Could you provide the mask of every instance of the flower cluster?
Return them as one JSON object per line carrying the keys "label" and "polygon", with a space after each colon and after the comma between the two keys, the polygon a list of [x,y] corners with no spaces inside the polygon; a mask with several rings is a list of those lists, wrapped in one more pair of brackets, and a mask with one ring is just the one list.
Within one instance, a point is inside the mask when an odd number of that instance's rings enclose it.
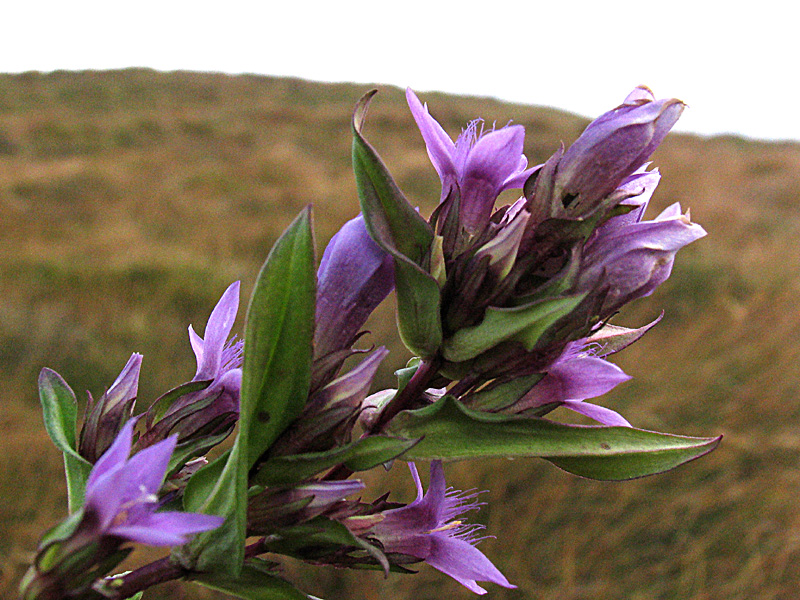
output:
{"label": "flower cluster", "polygon": [[[75,394],[61,377],[46,368],[39,378],[47,431],[64,455],[72,515],[45,535],[22,587],[24,600],[124,600],[157,583],[182,578],[245,597],[295,597],[295,590],[279,576],[275,557],[283,555],[320,565],[408,572],[407,566],[423,561],[478,594],[487,592],[477,582],[515,587],[476,546],[485,528],[462,517],[481,506],[476,493],[447,487],[442,460],[502,456],[543,458],[581,476],[622,480],[668,470],[714,449],[720,438],[691,438],[637,430],[616,411],[589,402],[630,378],[606,358],[635,342],[659,321],[634,329],[609,323],[625,304],[649,295],[669,277],[677,251],[706,234],[676,203],[651,220],[643,218],[661,175],[647,162],[684,109],[680,100],[657,100],[646,87],[636,88],[620,106],[596,119],[570,148],[558,149],[544,165],[528,167],[521,124],[487,129],[481,120],[470,121],[454,142],[410,89],[406,97],[442,186],[438,206],[428,220],[410,205],[362,131],[370,94],[357,105],[353,121],[353,160],[362,213],[347,222],[329,242],[317,269],[310,209],[304,210],[274,245],[255,284],[242,338],[231,336],[239,307],[239,281],[228,286],[210,316],[202,338],[190,325],[188,341],[198,363],[194,377],[152,401],[142,415],[135,416],[142,356],[134,353],[110,388],[95,401],[91,396],[78,434],[74,417]],[[372,392],[378,370],[389,353],[385,346],[363,347],[367,318],[395,290],[400,338],[416,356],[396,372],[398,386]],[[366,503],[366,484],[351,475],[398,461],[408,462],[418,497],[407,505],[390,501],[388,492]],[[110,576],[134,544],[173,547],[170,556],[123,575]],[[562,406],[597,422],[594,426],[571,426],[543,418]],[[427,492],[413,461],[431,461]],[[522,189],[518,201],[496,208],[500,193]],[[235,432],[232,443],[212,461],[206,455]]]}

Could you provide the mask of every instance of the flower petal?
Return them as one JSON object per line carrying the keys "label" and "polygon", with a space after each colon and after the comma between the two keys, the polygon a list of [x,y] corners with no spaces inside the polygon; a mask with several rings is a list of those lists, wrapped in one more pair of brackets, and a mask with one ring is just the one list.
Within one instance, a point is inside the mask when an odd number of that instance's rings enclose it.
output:
{"label": "flower petal", "polygon": [[430,555],[424,560],[430,565],[451,577],[475,593],[480,594],[485,594],[486,590],[479,586],[475,581],[487,581],[508,588],[515,588],[499,570],[493,565],[489,559],[469,542],[449,536],[444,532],[438,532],[430,535]]}
{"label": "flower petal", "polygon": [[210,315],[205,331],[202,354],[195,377],[196,380],[213,379],[217,376],[221,365],[222,353],[234,323],[238,309],[240,281],[236,281],[228,287]]}
{"label": "flower petal", "polygon": [[125,473],[126,483],[126,490],[123,494],[123,500],[127,502],[144,494],[156,494],[161,486],[170,459],[177,441],[177,436],[170,437],[142,450],[133,456],[123,468]]}
{"label": "flower petal", "polygon": [[343,226],[333,237],[324,252],[317,274],[318,286],[317,291],[316,324],[314,340],[316,358],[347,348],[372,312],[394,288],[394,271],[392,259],[369,237],[362,214],[358,215]]}
{"label": "flower petal", "polygon": [[605,425],[610,426],[620,426],[631,427],[630,423],[616,411],[597,405],[577,400],[568,400],[563,403],[565,407]]}
{"label": "flower petal", "polygon": [[224,518],[217,516],[192,513],[174,512],[151,513],[135,523],[126,523],[109,529],[108,533],[131,541],[156,546],[170,546],[181,545],[187,542],[190,536],[200,532],[211,530],[217,528],[224,522]]}
{"label": "flower petal", "polygon": [[425,142],[429,157],[443,184],[447,178],[457,178],[457,172],[454,161],[455,145],[451,139],[441,126],[428,112],[427,105],[423,105],[411,89],[407,87],[406,96],[409,107]]}
{"label": "flower petal", "polygon": [[98,459],[91,472],[87,481],[87,490],[95,485],[100,478],[112,470],[123,466],[129,457],[131,449],[133,432],[137,419],[135,418],[127,421],[108,450]]}

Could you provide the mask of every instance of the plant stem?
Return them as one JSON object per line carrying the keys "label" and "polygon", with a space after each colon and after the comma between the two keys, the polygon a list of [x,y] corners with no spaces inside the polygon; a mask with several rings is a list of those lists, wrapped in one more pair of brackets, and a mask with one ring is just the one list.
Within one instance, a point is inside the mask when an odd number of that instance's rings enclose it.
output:
{"label": "plant stem", "polygon": [[117,599],[127,599],[148,588],[165,582],[182,578],[192,573],[175,562],[168,556],[143,566],[125,575],[108,580],[108,587],[113,590]]}
{"label": "plant stem", "polygon": [[[362,437],[381,432],[392,419],[400,412],[413,404],[427,388],[432,379],[437,375],[443,361],[438,355],[429,361],[421,361],[415,373],[404,388],[384,407],[378,419],[370,431],[366,432]],[[330,481],[334,481],[347,479],[354,472],[342,463],[332,469],[320,479]]]}
{"label": "plant stem", "polygon": [[385,406],[370,433],[380,433],[386,426],[398,413],[407,408],[427,389],[430,382],[437,374],[444,360],[437,354],[433,359],[421,361],[415,373],[406,386]]}

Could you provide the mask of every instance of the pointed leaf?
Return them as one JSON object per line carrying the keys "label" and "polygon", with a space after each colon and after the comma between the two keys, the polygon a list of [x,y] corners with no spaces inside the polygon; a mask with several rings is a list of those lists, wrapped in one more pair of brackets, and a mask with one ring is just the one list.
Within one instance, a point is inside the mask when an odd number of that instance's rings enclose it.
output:
{"label": "pointed leaf", "polygon": [[431,227],[408,202],[377,153],[362,135],[362,131],[368,106],[377,90],[372,90],[361,98],[355,109],[352,124],[354,138],[352,151],[353,165],[362,210],[368,230],[378,244],[394,255],[400,254],[419,265],[430,250],[434,235]]}
{"label": "pointed leaf", "polygon": [[224,516],[226,522],[217,529],[199,534],[178,552],[178,560],[201,571],[220,572],[237,577],[243,565],[246,524],[247,478],[249,469],[294,418],[301,413],[307,399],[310,380],[315,300],[315,263],[310,209],[305,209],[279,239],[269,254],[256,283],[247,316],[240,402],[239,432],[231,452],[197,472],[187,484],[184,502],[188,511]]}
{"label": "pointed leaf", "polygon": [[218,573],[208,573],[195,577],[192,581],[208,588],[225,593],[244,600],[309,600],[309,596],[296,589],[293,585],[278,577],[267,573],[262,570],[246,564],[237,578]]}
{"label": "pointed leaf", "polygon": [[316,291],[315,259],[310,209],[305,209],[294,221],[273,247],[258,277],[247,314],[241,393],[240,436],[246,439],[247,468],[252,466],[282,432],[302,411],[307,400],[310,382]]}
{"label": "pointed leaf", "polygon": [[46,368],[41,371],[39,378],[39,391],[45,426],[49,436],[54,443],[63,453],[68,492],[69,511],[73,512],[82,507],[86,484],[92,465],[78,453],[76,442],[77,410],[74,392],[59,374]]}
{"label": "pointed leaf", "polygon": [[423,266],[430,258],[434,237],[432,228],[407,201],[378,155],[361,133],[369,102],[376,91],[372,91],[364,96],[356,106],[353,119],[353,165],[361,207],[367,229],[374,241],[395,259],[395,280],[398,303],[398,321],[401,338],[410,351],[423,357],[434,356],[441,342],[440,290],[435,278]]}
{"label": "pointed leaf", "polygon": [[185,511],[224,516],[226,521],[216,529],[198,534],[186,545],[173,551],[178,562],[194,570],[223,573],[236,577],[243,566],[246,534],[247,473],[246,458],[243,454],[240,434],[231,450],[195,473],[189,481],[184,492]]}
{"label": "pointed leaf", "polygon": [[715,449],[721,438],[700,438],[665,434],[623,427],[571,426],[542,419],[472,411],[448,396],[435,404],[422,409],[400,413],[389,425],[386,433],[406,437],[424,437],[418,444],[405,453],[406,460],[528,456],[545,458],[565,470],[589,478],[608,480],[630,479],[662,472],[704,455]]}
{"label": "pointed leaf", "polygon": [[469,360],[505,341],[514,340],[521,342],[528,351],[533,350],[537,342],[550,326],[573,310],[580,303],[584,295],[538,301],[531,304],[519,307],[507,308],[489,307],[482,322],[477,325],[459,330],[443,344],[443,355],[448,361],[461,362]]}
{"label": "pointed leaf", "polygon": [[345,446],[324,452],[317,452],[271,458],[262,464],[253,481],[260,485],[270,486],[291,485],[309,478],[325,470],[342,463],[352,471],[368,470],[402,455],[418,441],[384,436],[371,436],[353,442]]}

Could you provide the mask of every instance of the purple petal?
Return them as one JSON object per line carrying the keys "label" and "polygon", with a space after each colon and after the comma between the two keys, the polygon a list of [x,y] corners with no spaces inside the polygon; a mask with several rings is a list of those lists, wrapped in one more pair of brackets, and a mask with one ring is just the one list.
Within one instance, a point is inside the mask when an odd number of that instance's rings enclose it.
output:
{"label": "purple petal", "polygon": [[98,525],[101,530],[106,528],[114,518],[124,500],[120,494],[120,490],[124,486],[126,474],[124,468],[131,450],[133,431],[137,418],[127,421],[108,450],[103,454],[94,466],[88,478],[86,487],[85,504],[88,510],[94,511],[99,521]]}
{"label": "purple petal", "polygon": [[124,523],[109,529],[108,533],[135,542],[156,546],[170,546],[181,545],[187,542],[190,536],[200,532],[211,530],[217,528],[224,522],[224,518],[216,516],[192,513],[174,512],[164,512],[160,513],[152,513],[134,523]]}
{"label": "purple petal", "polygon": [[655,101],[655,97],[652,91],[647,86],[639,85],[624,99],[623,104],[636,104],[643,101],[650,102]]}
{"label": "purple petal", "polygon": [[203,360],[203,354],[204,344],[203,340],[194,330],[192,325],[189,325],[188,329],[190,344],[194,353],[196,358],[196,362],[198,366],[202,364]]}
{"label": "purple petal", "polygon": [[142,359],[142,355],[138,353],[133,353],[117,378],[105,394],[107,400],[105,412],[110,411],[113,407],[123,404],[137,396],[138,390],[138,384]]}
{"label": "purple petal", "polygon": [[[196,380],[213,379],[219,374],[223,350],[227,341],[234,323],[238,309],[240,282],[236,281],[228,287],[210,315],[205,331],[202,354],[195,377]],[[194,349],[196,340],[192,344]]]}
{"label": "purple petal", "polygon": [[555,402],[563,403],[569,400],[580,400],[596,397],[606,393],[618,385],[630,379],[618,366],[600,358],[588,355],[579,355],[563,360],[559,359],[548,371],[544,378],[540,381],[514,406],[514,410],[518,411]]}
{"label": "purple petal", "polygon": [[133,456],[123,468],[125,473],[126,485],[126,491],[122,494],[125,501],[131,500],[143,494],[156,494],[161,486],[169,462],[177,442],[177,436],[170,437],[142,450]]}
{"label": "purple petal", "polygon": [[485,594],[486,590],[477,585],[476,581],[486,581],[500,585],[507,588],[515,588],[499,570],[493,565],[489,559],[469,542],[446,535],[446,532],[437,532],[430,535],[430,555],[424,560],[433,567],[448,575],[475,593],[480,594]]}
{"label": "purple petal", "polygon": [[434,167],[439,175],[443,184],[447,178],[457,178],[457,171],[453,158],[455,151],[454,143],[441,126],[428,112],[427,105],[423,105],[411,89],[407,87],[406,96],[409,107],[425,142],[428,154]]}
{"label": "purple petal", "polygon": [[624,178],[640,168],[662,141],[678,119],[684,108],[683,103],[675,99],[649,101],[646,92],[641,90],[628,97],[635,99],[604,114],[590,124],[574,144],[567,150],[559,164],[558,187],[566,193],[582,196],[587,203],[604,197],[613,192]]}
{"label": "purple petal", "polygon": [[461,198],[461,220],[467,231],[474,232],[483,228],[488,221],[498,195],[502,191],[504,183],[517,173],[524,142],[524,128],[518,124],[487,133],[479,138],[469,152],[460,178]]}
{"label": "purple petal", "polygon": [[123,466],[129,457],[131,449],[133,432],[137,419],[130,419],[125,424],[110,447],[98,460],[91,472],[87,481],[87,490],[93,486],[103,476],[112,470]]}
{"label": "purple petal", "polygon": [[608,408],[577,400],[568,400],[563,403],[565,407],[576,412],[584,415],[596,421],[608,426],[620,426],[631,427],[631,424],[618,413]]}
{"label": "purple petal", "polygon": [[348,347],[371,313],[394,288],[393,260],[371,238],[366,229],[363,216],[359,215],[345,224],[330,241],[323,255],[317,275],[318,280],[315,335],[314,339],[316,358]]}
{"label": "purple petal", "polygon": [[325,507],[335,503],[355,493],[362,491],[365,487],[364,483],[359,480],[345,480],[343,481],[320,481],[315,483],[298,486],[295,490],[301,497],[313,496],[313,499],[307,508],[316,508]]}

